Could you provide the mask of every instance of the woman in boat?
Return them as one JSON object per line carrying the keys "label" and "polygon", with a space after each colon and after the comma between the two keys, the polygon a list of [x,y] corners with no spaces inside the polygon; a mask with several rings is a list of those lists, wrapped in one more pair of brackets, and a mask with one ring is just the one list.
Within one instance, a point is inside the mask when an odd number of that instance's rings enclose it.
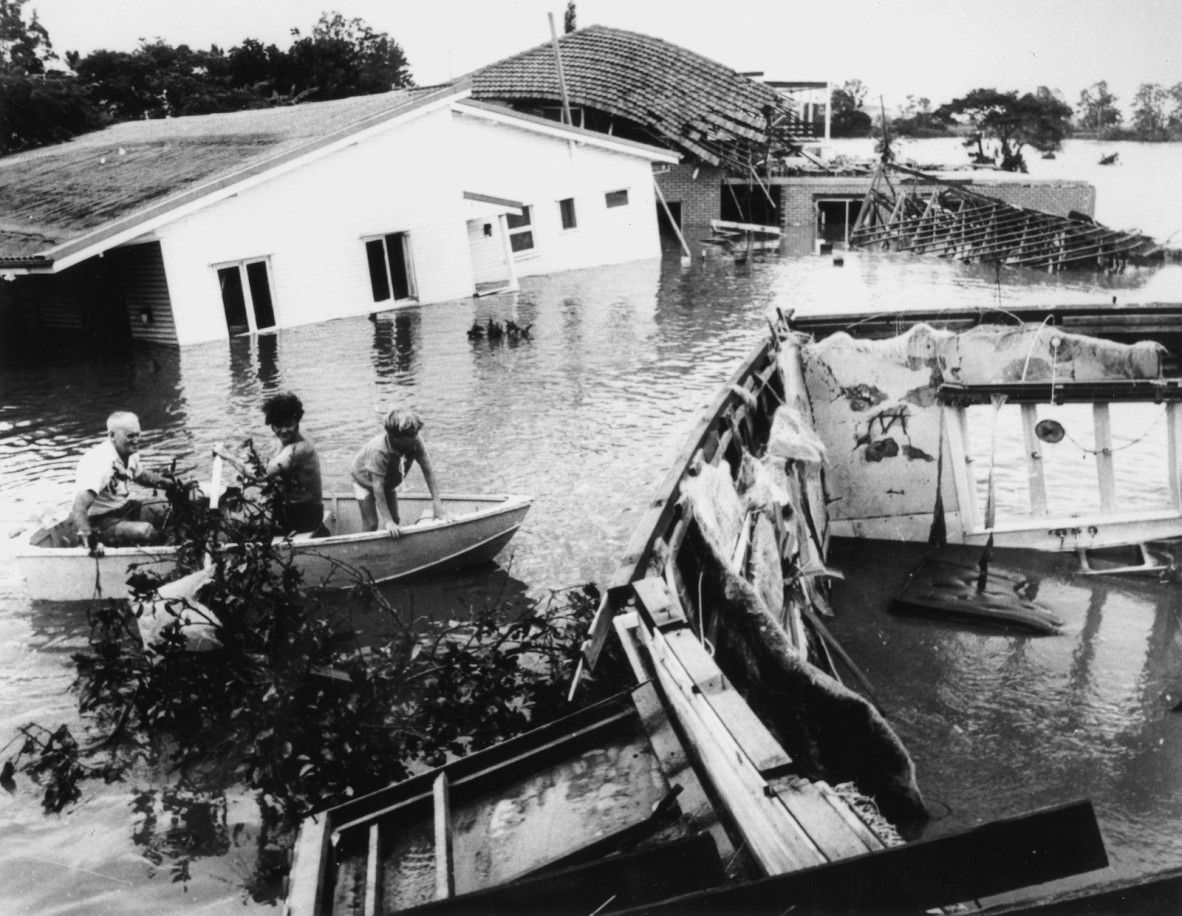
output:
{"label": "woman in boat", "polygon": [[410,409],[394,408],[385,417],[383,432],[367,441],[355,455],[351,467],[355,495],[359,502],[364,531],[375,531],[383,528],[396,538],[401,532],[396,489],[416,462],[420,468],[432,499],[435,518],[442,520],[446,518],[433,468],[420,432],[424,424],[419,414]]}
{"label": "woman in boat", "polygon": [[277,529],[285,533],[313,533],[323,524],[323,508],[320,463],[314,444],[299,429],[304,412],[301,400],[293,392],[280,392],[267,399],[263,406],[265,420],[277,438],[277,448],[266,465],[261,479],[252,475],[243,461],[222,446],[215,447],[214,451],[238,470],[246,480],[273,479],[279,482],[278,497],[274,506],[274,517]]}

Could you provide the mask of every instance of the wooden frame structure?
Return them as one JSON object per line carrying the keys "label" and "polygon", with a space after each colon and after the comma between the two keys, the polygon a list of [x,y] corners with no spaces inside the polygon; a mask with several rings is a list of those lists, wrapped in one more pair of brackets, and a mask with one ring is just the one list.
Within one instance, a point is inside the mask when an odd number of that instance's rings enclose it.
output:
{"label": "wooden frame structure", "polygon": [[1148,236],[1110,229],[1086,217],[1076,215],[1065,217],[1014,206],[969,189],[964,185],[898,166],[884,164],[876,171],[848,241],[853,247],[872,247],[972,261],[981,261],[1057,272],[1069,268],[1100,269],[1119,273],[1130,261],[1139,262],[1164,254],[1156,242]]}

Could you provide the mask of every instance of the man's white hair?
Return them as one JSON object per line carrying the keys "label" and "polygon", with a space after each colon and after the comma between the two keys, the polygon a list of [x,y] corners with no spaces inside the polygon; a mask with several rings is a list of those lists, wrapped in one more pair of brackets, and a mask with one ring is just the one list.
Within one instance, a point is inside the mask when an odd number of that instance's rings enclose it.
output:
{"label": "man's white hair", "polygon": [[115,411],[109,415],[106,425],[108,433],[110,433],[131,424],[139,425],[139,418],[135,413],[128,411]]}

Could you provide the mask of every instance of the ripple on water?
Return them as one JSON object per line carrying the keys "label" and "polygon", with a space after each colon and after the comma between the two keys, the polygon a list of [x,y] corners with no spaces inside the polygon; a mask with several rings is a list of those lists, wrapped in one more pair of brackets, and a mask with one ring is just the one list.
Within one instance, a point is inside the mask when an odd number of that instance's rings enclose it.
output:
{"label": "ripple on water", "polygon": [[[1090,286],[1078,278],[1012,272],[1000,286],[992,270],[918,258],[849,253],[840,269],[827,258],[760,259],[745,267],[698,261],[684,270],[676,258],[526,280],[518,293],[403,310],[173,351],[145,349],[112,361],[57,345],[0,360],[0,531],[69,500],[77,455],[101,436],[106,414],[117,406],[140,413],[146,457],[205,480],[214,442],[251,437],[264,452],[271,446],[259,405],[280,386],[298,391],[307,408],[304,427],[320,451],[327,489],[346,489],[351,453],[379,429],[382,413],[397,403],[416,407],[444,490],[530,493],[536,502],[504,561],[514,593],[602,580],[613,571],[643,508],[696,420],[765,329],[768,309],[804,312],[890,311],[902,306],[1006,308],[1022,302],[1099,302],[1182,288],[1178,281],[1137,273]],[[1182,776],[1170,761],[1182,759],[1176,720],[1158,716],[1153,727],[1128,725],[1131,711],[1153,705],[1182,666],[1175,650],[1146,653],[1162,639],[1142,598],[1116,587],[1062,585],[1057,599],[1071,618],[1065,635],[1048,641],[966,633],[885,615],[873,601],[901,569],[897,558],[878,569],[867,552],[844,560],[850,570],[873,568],[865,612],[843,610],[841,637],[881,691],[890,715],[915,755],[924,792],[954,809],[948,824],[968,823],[1086,793],[1097,799],[1113,858],[1152,862],[1151,842],[1173,851]],[[196,903],[253,907],[241,891],[243,848],[194,860],[188,895],[152,866],[130,837],[128,788],[97,787],[78,813],[44,820],[29,792],[0,796],[0,908],[47,912],[109,907],[128,914],[178,912]],[[0,729],[9,730],[34,715],[57,719],[71,715],[69,641],[53,642],[82,623],[60,608],[29,604],[9,563],[0,566]],[[530,340],[497,343],[466,337],[471,323],[491,318],[531,326]],[[1160,815],[1134,791],[1143,784],[1160,800]],[[497,591],[506,575],[503,570],[478,574]],[[229,794],[226,818],[249,823]],[[1158,739],[1172,756],[1147,751]]]}

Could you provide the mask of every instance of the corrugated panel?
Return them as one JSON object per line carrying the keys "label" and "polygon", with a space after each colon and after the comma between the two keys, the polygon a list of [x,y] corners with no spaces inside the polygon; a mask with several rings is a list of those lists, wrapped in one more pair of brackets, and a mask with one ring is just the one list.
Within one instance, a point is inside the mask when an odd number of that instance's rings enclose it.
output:
{"label": "corrugated panel", "polygon": [[123,299],[127,312],[131,335],[134,340],[172,346],[177,346],[176,331],[161,248],[159,242],[117,248],[107,255],[116,259],[119,269]]}

